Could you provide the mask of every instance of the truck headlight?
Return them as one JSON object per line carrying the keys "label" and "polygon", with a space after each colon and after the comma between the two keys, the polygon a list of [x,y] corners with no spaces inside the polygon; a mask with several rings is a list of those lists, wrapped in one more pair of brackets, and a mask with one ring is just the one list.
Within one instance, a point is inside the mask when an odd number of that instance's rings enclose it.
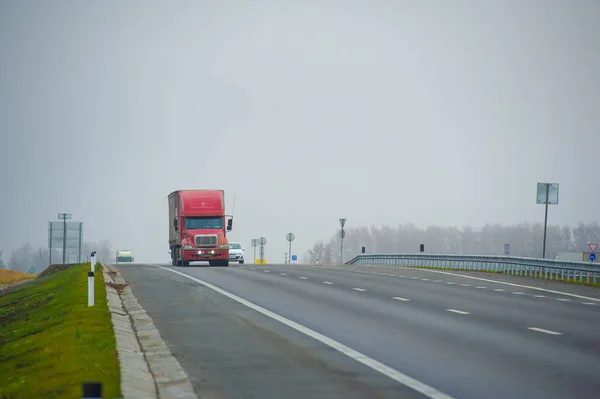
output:
{"label": "truck headlight", "polygon": [[224,243],[220,245],[219,248],[222,249],[227,249],[229,248],[229,244],[228,243]]}
{"label": "truck headlight", "polygon": [[189,244],[185,244],[183,247],[184,251],[185,250],[195,249],[194,248],[193,246]]}

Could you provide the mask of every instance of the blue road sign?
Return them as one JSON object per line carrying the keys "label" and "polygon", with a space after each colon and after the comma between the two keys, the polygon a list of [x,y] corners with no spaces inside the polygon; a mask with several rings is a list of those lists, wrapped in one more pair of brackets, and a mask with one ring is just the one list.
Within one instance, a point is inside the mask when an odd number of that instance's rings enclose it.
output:
{"label": "blue road sign", "polygon": [[297,255],[292,255],[292,261],[297,261]]}
{"label": "blue road sign", "polygon": [[589,260],[592,262],[596,260],[596,256],[595,253],[590,253],[589,256]]}

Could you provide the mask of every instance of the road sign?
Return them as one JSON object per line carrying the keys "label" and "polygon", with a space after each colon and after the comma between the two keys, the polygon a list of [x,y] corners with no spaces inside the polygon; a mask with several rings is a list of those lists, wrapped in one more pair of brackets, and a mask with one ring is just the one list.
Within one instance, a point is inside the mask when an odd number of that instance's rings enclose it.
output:
{"label": "road sign", "polygon": [[256,239],[251,239],[251,247],[256,248],[258,245],[258,240]]}
{"label": "road sign", "polygon": [[266,242],[267,242],[265,237],[260,237],[258,240],[259,245],[261,245],[261,246],[266,244]]}
{"label": "road sign", "polygon": [[291,242],[295,239],[295,235],[294,234],[290,232],[291,233],[287,233],[286,237],[287,241]]}
{"label": "road sign", "polygon": [[59,213],[58,215],[58,219],[64,220],[68,220],[72,218],[72,214],[68,213]]}
{"label": "road sign", "polygon": [[343,230],[340,230],[340,235],[341,239],[344,239],[346,235],[345,230],[341,229]]}
{"label": "road sign", "polygon": [[596,254],[593,252],[589,254],[589,259],[592,263],[593,262],[596,260]]}
{"label": "road sign", "polygon": [[546,204],[557,205],[559,200],[559,184],[555,183],[538,183],[537,186],[536,204]]}
{"label": "road sign", "polygon": [[591,252],[594,253],[598,247],[598,244],[596,243],[592,244],[588,244],[588,246]]}
{"label": "road sign", "polygon": [[505,244],[504,249],[505,254],[508,255],[510,254],[510,244]]}
{"label": "road sign", "polygon": [[297,255],[292,255],[291,259],[293,260],[291,261],[297,261]]}
{"label": "road sign", "polygon": [[341,228],[343,229],[346,222],[346,218],[340,218],[339,220]]}

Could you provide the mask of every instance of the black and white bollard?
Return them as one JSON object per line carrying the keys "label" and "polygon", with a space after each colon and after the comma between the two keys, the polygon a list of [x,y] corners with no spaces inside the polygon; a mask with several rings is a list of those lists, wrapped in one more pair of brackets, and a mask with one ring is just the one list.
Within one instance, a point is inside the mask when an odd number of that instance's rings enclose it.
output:
{"label": "black and white bollard", "polygon": [[89,271],[93,272],[95,271],[96,257],[96,253],[94,250],[91,254],[90,262],[91,264],[91,270]]}
{"label": "black and white bollard", "polygon": [[88,306],[94,306],[94,272],[89,272],[88,275]]}
{"label": "black and white bollard", "polygon": [[83,385],[83,392],[82,399],[102,399],[102,384],[98,382],[85,382]]}

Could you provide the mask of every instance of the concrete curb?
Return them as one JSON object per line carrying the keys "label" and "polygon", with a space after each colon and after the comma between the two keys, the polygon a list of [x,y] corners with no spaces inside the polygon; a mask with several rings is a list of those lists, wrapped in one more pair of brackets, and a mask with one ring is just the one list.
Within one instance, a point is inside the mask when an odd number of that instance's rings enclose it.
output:
{"label": "concrete curb", "polygon": [[103,272],[106,288],[108,304],[116,339],[121,373],[121,390],[125,399],[162,399],[173,398],[198,399],[189,378],[160,335],[149,316],[138,302],[132,291],[115,267],[111,265],[103,265]]}

